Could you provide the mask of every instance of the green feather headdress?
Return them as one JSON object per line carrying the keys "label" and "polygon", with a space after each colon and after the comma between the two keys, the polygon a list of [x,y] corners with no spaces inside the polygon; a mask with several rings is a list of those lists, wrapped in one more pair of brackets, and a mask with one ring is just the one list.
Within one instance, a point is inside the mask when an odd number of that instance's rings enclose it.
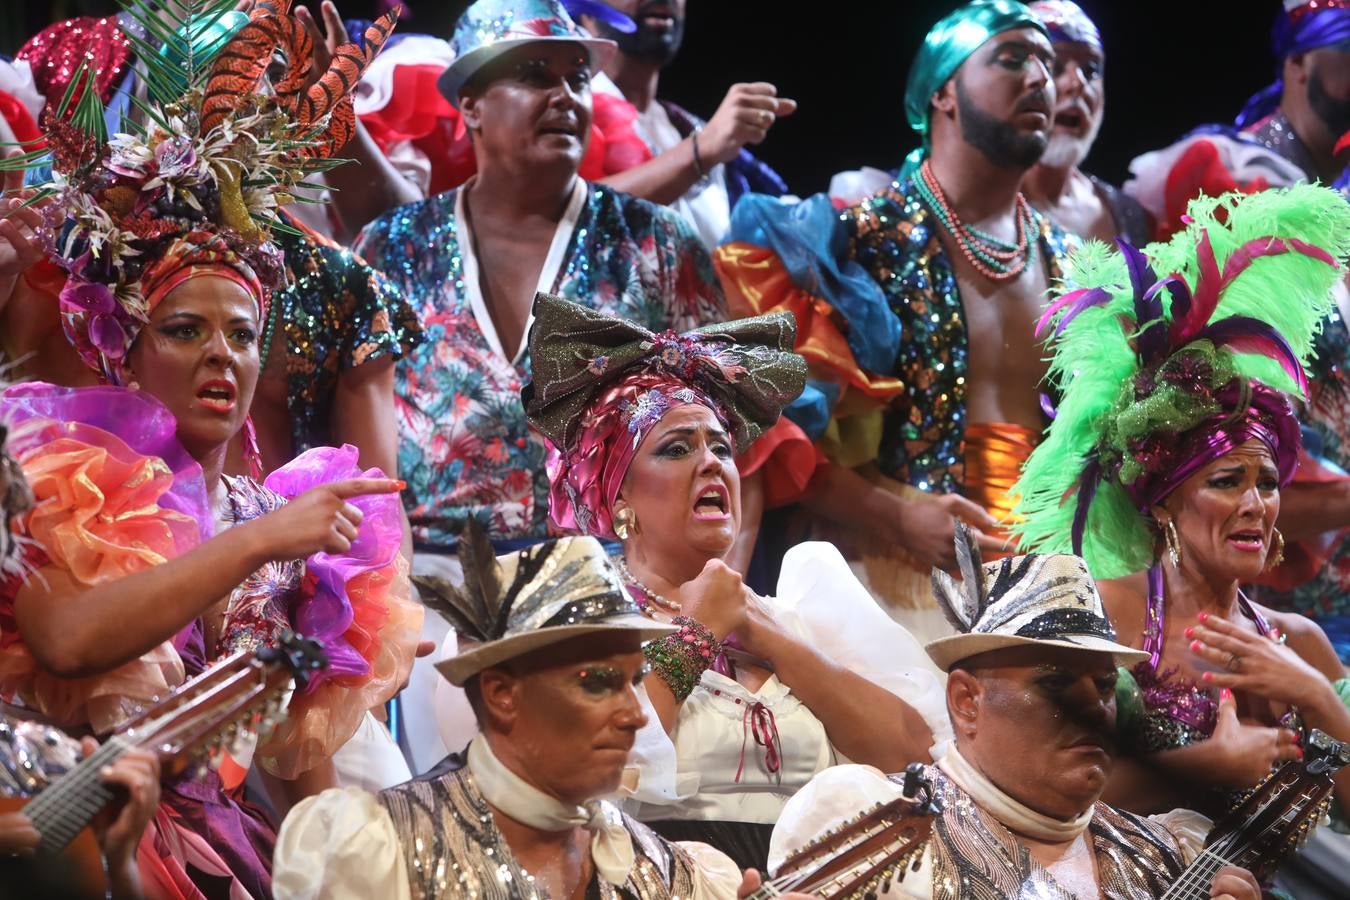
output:
{"label": "green feather headdress", "polygon": [[1108,579],[1144,569],[1153,562],[1154,537],[1145,511],[1192,472],[1205,450],[1195,442],[1227,429],[1242,437],[1242,427],[1267,436],[1279,435],[1282,481],[1292,476],[1298,441],[1297,424],[1282,393],[1306,395],[1305,365],[1322,322],[1333,306],[1331,291],[1350,248],[1350,203],[1331,189],[1303,185],[1256,194],[1198,198],[1189,205],[1188,227],[1165,243],[1150,244],[1142,253],[1122,240],[1118,251],[1091,241],[1069,258],[1065,292],[1049,307],[1040,325],[1055,324],[1048,379],[1062,398],[1044,442],[1031,455],[1016,486],[1015,531],[1024,552],[1074,553],[1085,558],[1095,577]]}

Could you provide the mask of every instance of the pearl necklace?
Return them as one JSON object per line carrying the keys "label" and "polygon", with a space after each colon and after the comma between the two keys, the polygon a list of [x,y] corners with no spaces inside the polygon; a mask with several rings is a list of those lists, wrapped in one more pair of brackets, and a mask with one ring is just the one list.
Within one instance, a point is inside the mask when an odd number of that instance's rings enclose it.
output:
{"label": "pearl necklace", "polygon": [[[624,557],[618,557],[616,563],[621,576],[626,583],[636,587],[647,596],[651,603],[666,613],[677,615],[681,613],[681,606],[667,599],[647,586],[632,573],[628,566]],[[647,604],[639,601],[639,606],[646,612]]]}
{"label": "pearl necklace", "polygon": [[916,189],[942,226],[953,238],[971,266],[984,277],[999,283],[1010,281],[1018,277],[1032,262],[1035,250],[1028,237],[1040,229],[1040,216],[1027,202],[1023,194],[1019,192],[1016,199],[1015,218],[1015,243],[1010,243],[980,230],[964,224],[949,203],[933,172],[930,161],[925,161],[921,167],[915,182]]}

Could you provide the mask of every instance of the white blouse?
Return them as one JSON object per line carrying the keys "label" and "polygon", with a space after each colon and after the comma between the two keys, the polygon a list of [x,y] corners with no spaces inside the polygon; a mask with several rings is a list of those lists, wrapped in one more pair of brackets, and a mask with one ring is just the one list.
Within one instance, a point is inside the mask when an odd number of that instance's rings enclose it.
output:
{"label": "white blouse", "polygon": [[[714,820],[774,824],[787,800],[816,774],[844,759],[830,743],[821,721],[774,675],[755,691],[709,669],[681,708],[672,734],[667,735],[644,690],[638,689],[650,720],[638,734],[624,782],[624,807],[639,820]],[[811,541],[791,548],[784,558],[776,597],[769,601],[780,625],[827,657],[903,699],[923,715],[934,735],[934,759],[943,752],[952,735],[940,673],[911,634],[888,617],[856,578],[834,545]]]}

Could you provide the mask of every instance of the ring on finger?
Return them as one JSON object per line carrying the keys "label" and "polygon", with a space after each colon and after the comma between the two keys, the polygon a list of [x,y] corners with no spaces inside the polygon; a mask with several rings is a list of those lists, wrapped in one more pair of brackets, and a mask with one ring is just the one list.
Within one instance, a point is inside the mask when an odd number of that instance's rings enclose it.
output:
{"label": "ring on finger", "polygon": [[1230,653],[1226,665],[1227,670],[1234,673],[1238,672],[1241,665],[1242,657],[1236,653]]}

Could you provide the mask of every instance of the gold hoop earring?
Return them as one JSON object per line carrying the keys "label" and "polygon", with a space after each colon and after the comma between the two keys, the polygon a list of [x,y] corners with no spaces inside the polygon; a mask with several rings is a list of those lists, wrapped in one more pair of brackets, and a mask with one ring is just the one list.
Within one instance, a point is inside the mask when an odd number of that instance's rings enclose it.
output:
{"label": "gold hoop earring", "polygon": [[1285,541],[1280,531],[1277,528],[1273,530],[1273,538],[1272,553],[1268,554],[1267,561],[1263,570],[1268,572],[1277,568],[1284,562],[1284,558]]}
{"label": "gold hoop earring", "polygon": [[615,532],[620,540],[628,540],[630,536],[640,534],[636,513],[631,507],[625,507],[614,514]]}
{"label": "gold hoop earring", "polygon": [[1169,519],[1164,526],[1164,538],[1168,554],[1174,568],[1180,566],[1182,557],[1181,548],[1178,534],[1173,520]]}

